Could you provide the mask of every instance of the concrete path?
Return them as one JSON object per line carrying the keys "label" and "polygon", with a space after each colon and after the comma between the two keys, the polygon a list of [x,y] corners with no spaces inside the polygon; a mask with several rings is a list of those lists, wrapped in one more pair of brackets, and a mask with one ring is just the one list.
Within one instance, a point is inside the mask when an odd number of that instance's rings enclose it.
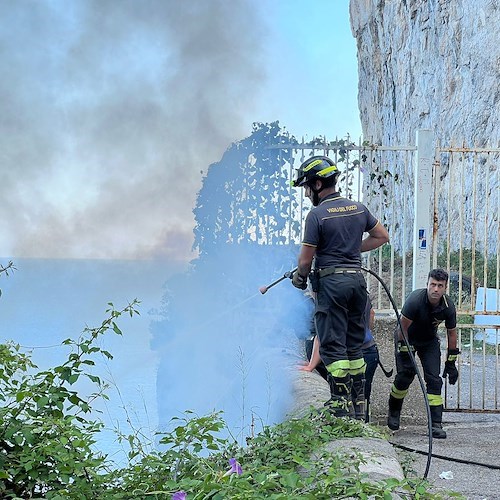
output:
{"label": "concrete path", "polygon": [[[463,495],[467,500],[487,500],[500,499],[500,469],[494,469],[479,465],[462,463],[452,460],[455,459],[500,467],[500,414],[474,414],[445,412],[443,416],[443,426],[447,432],[447,440],[432,440],[432,453],[444,458],[432,457],[428,476],[436,492],[454,491]],[[410,461],[414,476],[422,477],[425,471],[428,458],[428,441],[427,427],[423,425],[407,425],[392,434],[390,441],[395,445],[418,450],[424,454],[413,453],[396,448],[400,462],[406,468]]]}
{"label": "concrete path", "polygon": [[[500,414],[477,414],[444,412],[443,425],[448,435],[446,440],[432,440],[432,453],[437,456],[432,457],[427,478],[433,486],[433,491],[441,494],[445,498],[456,498],[449,495],[449,491],[458,493],[468,500],[500,500],[500,470],[474,464],[458,462],[465,461],[500,467]],[[407,425],[408,419],[404,420],[401,429],[393,433],[385,426],[385,418],[378,422],[388,433],[395,450],[389,446],[382,452],[377,454],[382,460],[385,477],[399,477],[403,468],[409,476],[422,478],[425,472],[428,459],[428,448],[429,442],[426,423],[422,423]],[[294,387],[294,407],[291,413],[299,417],[309,406],[320,407],[329,396],[328,386],[317,373],[296,372]],[[371,471],[376,478],[380,479],[379,472],[380,464],[372,460]],[[370,450],[369,439],[360,445]],[[338,445],[348,446],[346,442]],[[418,450],[412,452],[405,449]],[[399,461],[394,460],[395,455]],[[359,442],[353,443],[359,446]]]}

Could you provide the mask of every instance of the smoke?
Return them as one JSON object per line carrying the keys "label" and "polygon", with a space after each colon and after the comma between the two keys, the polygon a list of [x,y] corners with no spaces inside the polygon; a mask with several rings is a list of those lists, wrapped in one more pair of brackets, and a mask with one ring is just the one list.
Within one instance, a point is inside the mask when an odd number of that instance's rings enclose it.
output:
{"label": "smoke", "polygon": [[249,1],[131,0],[17,1],[2,0],[0,4],[2,23],[0,30],[0,114],[0,167],[3,180],[0,199],[2,243],[0,254],[27,257],[140,258],[161,257],[189,261],[194,220],[192,210],[201,182],[201,171],[222,154],[230,143],[246,134],[248,125],[243,118],[251,108],[256,91],[264,79],[258,55],[265,40],[263,23]]}
{"label": "smoke", "polygon": [[300,339],[308,335],[313,305],[311,299],[293,287],[288,278],[262,296],[259,287],[280,277],[294,266],[298,249],[291,245],[260,245],[249,243],[214,246],[212,253],[197,260],[190,272],[170,278],[166,283],[164,306],[151,326],[153,349],[158,353],[157,390],[159,425],[160,430],[168,429],[172,419],[188,409],[199,415],[220,410],[234,437],[243,442],[245,438],[262,430],[263,426],[281,422],[289,409],[293,399],[292,384],[300,360]]}

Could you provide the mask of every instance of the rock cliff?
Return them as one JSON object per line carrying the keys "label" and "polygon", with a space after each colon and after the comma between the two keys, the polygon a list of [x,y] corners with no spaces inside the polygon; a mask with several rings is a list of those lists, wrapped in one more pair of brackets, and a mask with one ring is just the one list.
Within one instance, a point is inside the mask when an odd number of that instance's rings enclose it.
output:
{"label": "rock cliff", "polygon": [[359,108],[364,137],[380,144],[414,144],[416,130],[420,128],[433,129],[441,144],[499,147],[500,138],[500,0],[350,0],[350,17],[352,32],[357,41],[359,73]]}
{"label": "rock cliff", "polygon": [[[498,166],[500,141],[500,0],[350,0],[350,20],[353,35],[357,41],[359,75],[358,100],[364,139],[385,146],[399,146],[414,145],[417,129],[430,129],[440,152],[436,157],[439,167],[436,190],[439,217],[437,238],[439,251],[456,250],[461,246],[485,251],[487,246],[491,256],[499,252],[498,228],[499,184]],[[379,177],[384,170],[390,170],[393,180],[397,177],[405,181],[386,189],[386,198],[395,200],[399,218],[402,211],[408,228],[412,227],[413,172],[411,164],[404,158],[395,156],[365,164],[372,177],[365,176],[365,195],[372,179]],[[395,227],[391,240],[400,248],[403,234],[391,220],[392,209],[383,221]],[[457,151],[457,148],[475,148],[474,152]],[[470,227],[479,228],[472,236]],[[377,201],[372,199],[371,204],[377,208]],[[467,228],[462,237],[461,230]]]}

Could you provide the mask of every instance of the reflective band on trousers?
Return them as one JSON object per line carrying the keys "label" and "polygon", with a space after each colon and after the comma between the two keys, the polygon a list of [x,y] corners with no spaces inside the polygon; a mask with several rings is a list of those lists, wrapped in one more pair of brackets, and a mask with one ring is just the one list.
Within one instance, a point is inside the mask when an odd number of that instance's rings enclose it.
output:
{"label": "reflective band on trousers", "polygon": [[356,375],[365,373],[366,369],[366,363],[363,357],[358,359],[354,360],[349,360],[349,371],[350,375]]}
{"label": "reflective band on trousers", "polygon": [[429,403],[429,406],[439,406],[443,404],[443,400],[441,395],[429,394],[427,394],[427,398]]}
{"label": "reflective band on trousers", "polygon": [[350,363],[347,359],[345,360],[339,360],[332,363],[326,367],[329,373],[334,377],[342,378],[349,374]]}
{"label": "reflective band on trousers", "polygon": [[404,399],[408,392],[408,389],[400,390],[396,388],[394,384],[393,384],[391,388],[391,396],[395,398],[396,399]]}

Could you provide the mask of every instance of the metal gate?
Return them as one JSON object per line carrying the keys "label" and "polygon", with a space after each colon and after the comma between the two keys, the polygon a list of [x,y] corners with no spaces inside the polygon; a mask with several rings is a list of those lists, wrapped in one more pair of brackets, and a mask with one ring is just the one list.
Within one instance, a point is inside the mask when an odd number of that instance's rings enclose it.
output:
{"label": "metal gate", "polygon": [[459,347],[461,351],[458,367],[460,375],[456,386],[445,385],[445,409],[456,411],[500,412],[499,401],[500,281],[500,179],[498,165],[500,157],[500,148],[437,147],[434,169],[434,204],[432,265],[448,269],[450,276],[450,293],[457,306]]}
{"label": "metal gate", "polygon": [[[391,243],[365,255],[365,265],[384,279],[399,308],[411,290],[424,285],[429,267],[443,267],[450,274],[449,291],[457,306],[459,347],[462,353],[458,361],[459,381],[455,386],[445,385],[445,410],[500,413],[499,399],[500,285],[500,182],[498,165],[500,154],[499,148],[433,147],[435,141],[429,131],[419,131],[417,146],[382,146],[360,141],[356,144],[346,140],[304,142],[291,145],[281,144],[269,147],[294,151],[289,160],[289,174],[310,154],[323,154],[331,157],[343,172],[340,191],[347,197],[362,200],[389,230]],[[368,285],[377,313],[391,313],[390,303],[381,286],[374,278],[368,275]],[[308,200],[304,200],[302,190],[297,190],[290,196],[297,196],[302,216],[309,210]],[[443,338],[443,357],[446,342]]]}

